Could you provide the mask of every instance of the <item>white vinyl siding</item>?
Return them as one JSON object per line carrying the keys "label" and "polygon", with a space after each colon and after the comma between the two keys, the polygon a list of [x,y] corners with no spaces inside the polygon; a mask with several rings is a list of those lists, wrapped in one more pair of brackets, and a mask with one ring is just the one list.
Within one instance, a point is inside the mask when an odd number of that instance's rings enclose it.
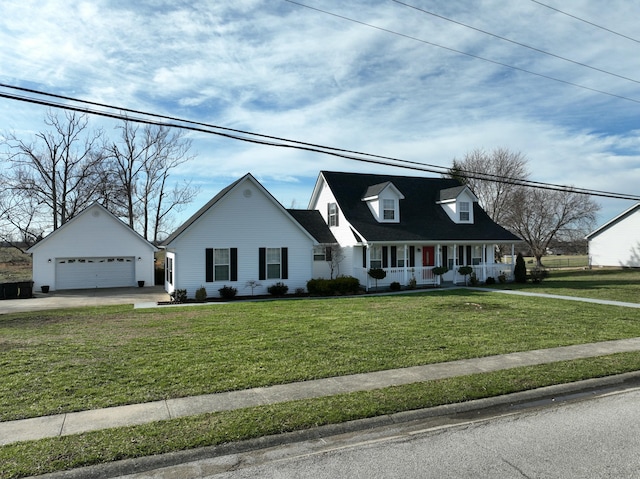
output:
{"label": "white vinyl siding", "polygon": [[[201,216],[180,236],[165,247],[176,256],[174,285],[176,289],[186,289],[188,297],[193,298],[198,287],[205,286],[208,297],[218,297],[220,288],[226,285],[237,287],[239,296],[251,294],[251,290],[245,286],[249,281],[259,282],[260,286],[254,289],[253,294],[267,294],[267,288],[279,280],[273,279],[259,279],[259,249],[266,247],[288,248],[288,278],[282,279],[292,292],[297,288],[305,288],[307,281],[313,277],[312,251],[314,242],[297,223],[257,186],[248,179],[229,192]],[[237,248],[237,282],[231,280],[206,282],[206,272],[205,249],[222,247]]]}

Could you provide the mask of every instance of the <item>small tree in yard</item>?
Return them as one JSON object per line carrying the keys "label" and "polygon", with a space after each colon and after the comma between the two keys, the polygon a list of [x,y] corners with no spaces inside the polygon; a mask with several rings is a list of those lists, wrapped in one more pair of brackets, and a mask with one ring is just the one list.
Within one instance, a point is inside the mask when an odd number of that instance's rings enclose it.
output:
{"label": "small tree in yard", "polygon": [[386,276],[386,271],[380,268],[372,268],[368,271],[368,275],[375,279],[376,289],[377,291],[378,287],[378,280],[380,279],[384,279]]}
{"label": "small tree in yard", "polygon": [[514,270],[514,278],[515,282],[520,283],[526,283],[527,276],[527,272],[526,265],[524,258],[521,253],[517,254]]}
{"label": "small tree in yard", "polygon": [[446,274],[448,272],[448,268],[445,266],[437,266],[433,268],[432,269],[432,273],[440,278],[440,282],[442,282],[442,275]]}
{"label": "small tree in yard", "polygon": [[465,284],[466,286],[468,283],[467,277],[473,273],[473,268],[470,266],[462,266],[458,269],[458,273],[464,276]]}

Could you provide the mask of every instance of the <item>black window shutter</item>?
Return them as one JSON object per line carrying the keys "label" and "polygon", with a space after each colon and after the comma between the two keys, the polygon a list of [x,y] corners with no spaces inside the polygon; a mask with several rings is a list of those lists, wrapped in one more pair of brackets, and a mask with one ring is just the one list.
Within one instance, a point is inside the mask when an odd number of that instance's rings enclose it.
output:
{"label": "black window shutter", "polygon": [[383,246],[382,249],[382,266],[383,268],[387,268],[388,266],[388,248],[387,246]]}
{"label": "black window shutter", "polygon": [[259,280],[265,280],[266,278],[266,248],[259,248]]}
{"label": "black window shutter", "polygon": [[409,267],[415,267],[415,246],[410,246],[409,249]]}
{"label": "black window shutter", "polygon": [[230,281],[237,281],[238,279],[238,267],[237,263],[238,257],[237,248],[230,248]]}
{"label": "black window shutter", "polygon": [[472,264],[471,255],[472,248],[469,244],[466,248],[466,250],[467,252],[465,265],[470,265]]}
{"label": "black window shutter", "polygon": [[367,246],[363,246],[362,249],[362,267],[365,268],[367,267]]}
{"label": "black window shutter", "polygon": [[206,276],[205,281],[208,282],[214,282],[214,271],[213,266],[214,256],[213,252],[214,252],[213,248],[206,248],[205,261]]}
{"label": "black window shutter", "polygon": [[335,225],[336,227],[339,226],[339,210],[336,202],[335,207]]}
{"label": "black window shutter", "polygon": [[396,246],[392,246],[391,249],[391,267],[397,267],[397,248]]}
{"label": "black window shutter", "polygon": [[446,246],[442,246],[442,265],[440,266],[444,266],[448,268],[448,247]]}
{"label": "black window shutter", "polygon": [[331,261],[332,259],[332,248],[331,246],[327,246],[325,249],[325,260],[327,261]]}
{"label": "black window shutter", "polygon": [[283,247],[282,249],[281,247],[281,270],[282,268],[281,277],[283,279],[288,279],[288,249],[287,247]]}

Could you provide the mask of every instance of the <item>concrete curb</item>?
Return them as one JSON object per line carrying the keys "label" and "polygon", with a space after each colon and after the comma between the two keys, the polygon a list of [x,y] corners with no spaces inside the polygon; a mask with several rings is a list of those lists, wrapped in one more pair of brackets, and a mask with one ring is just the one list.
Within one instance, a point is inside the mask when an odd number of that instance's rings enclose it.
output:
{"label": "concrete curb", "polygon": [[140,473],[201,460],[291,444],[298,442],[320,439],[338,435],[358,432],[377,428],[395,426],[435,418],[448,419],[453,425],[456,421],[456,416],[473,416],[478,419],[485,415],[502,413],[524,409],[524,405],[533,408],[588,398],[590,391],[594,394],[603,390],[618,390],[640,387],[640,371],[552,386],[494,397],[381,416],[286,433],[268,436],[216,446],[211,446],[153,456],[125,460],[37,476],[40,479],[107,479],[132,474]]}

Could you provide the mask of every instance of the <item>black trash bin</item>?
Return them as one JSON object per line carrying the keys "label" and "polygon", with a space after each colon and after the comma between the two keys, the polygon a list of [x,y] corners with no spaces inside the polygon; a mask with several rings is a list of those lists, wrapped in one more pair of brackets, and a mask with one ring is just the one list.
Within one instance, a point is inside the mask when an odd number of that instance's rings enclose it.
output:
{"label": "black trash bin", "polygon": [[18,285],[19,292],[18,293],[18,298],[23,299],[32,298],[33,296],[33,282],[29,281],[30,282],[19,282]]}
{"label": "black trash bin", "polygon": [[18,297],[19,288],[18,287],[18,283],[5,283],[4,286],[4,293],[5,299],[17,299]]}

